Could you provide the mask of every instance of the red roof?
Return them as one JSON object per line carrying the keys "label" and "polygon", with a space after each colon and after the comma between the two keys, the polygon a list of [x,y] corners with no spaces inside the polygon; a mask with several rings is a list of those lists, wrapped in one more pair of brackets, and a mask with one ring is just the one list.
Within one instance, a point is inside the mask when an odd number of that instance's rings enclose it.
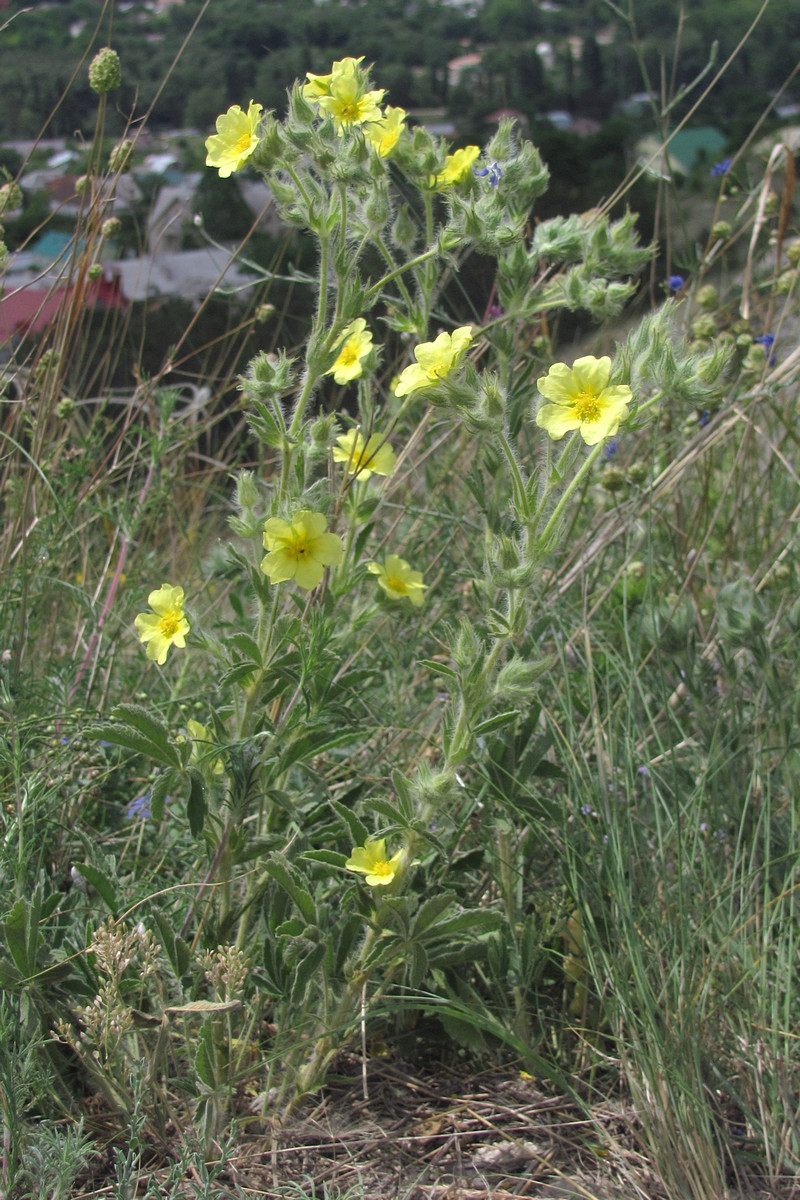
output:
{"label": "red roof", "polygon": [[[12,337],[41,332],[56,319],[61,308],[71,302],[75,287],[74,283],[68,287],[52,290],[30,287],[22,287],[0,298],[0,345]],[[104,276],[87,282],[84,295],[85,307],[126,308],[128,303],[122,295],[120,277],[115,274],[107,280]]]}

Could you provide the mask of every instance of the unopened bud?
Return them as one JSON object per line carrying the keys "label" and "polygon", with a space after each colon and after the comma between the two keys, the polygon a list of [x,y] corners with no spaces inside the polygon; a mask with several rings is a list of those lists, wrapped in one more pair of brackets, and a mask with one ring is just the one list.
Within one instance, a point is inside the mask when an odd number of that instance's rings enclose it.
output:
{"label": "unopened bud", "polygon": [[119,218],[111,217],[104,221],[101,227],[101,233],[104,238],[110,238],[116,236],[119,232],[121,228],[121,222]]}
{"label": "unopened bud", "polygon": [[120,86],[121,80],[121,67],[119,57],[116,51],[109,47],[105,47],[96,54],[89,68],[89,82],[92,89],[99,95],[103,95]]}
{"label": "unopened bud", "polygon": [[129,170],[133,152],[133,143],[126,139],[114,146],[111,151],[109,157],[109,166],[112,172],[120,174],[127,172]]}

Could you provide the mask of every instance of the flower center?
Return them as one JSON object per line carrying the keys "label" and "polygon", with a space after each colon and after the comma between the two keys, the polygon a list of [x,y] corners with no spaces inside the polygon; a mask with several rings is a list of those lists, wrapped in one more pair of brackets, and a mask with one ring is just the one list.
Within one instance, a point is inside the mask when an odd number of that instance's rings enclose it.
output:
{"label": "flower center", "polygon": [[382,878],[393,877],[394,873],[394,869],[390,862],[386,860],[379,860],[372,865],[370,873]]}
{"label": "flower center", "polygon": [[291,546],[287,548],[289,554],[296,559],[301,559],[305,557],[308,552],[308,547],[304,537],[296,537]]}
{"label": "flower center", "polygon": [[340,365],[347,366],[352,365],[357,359],[357,352],[354,346],[345,345],[340,352],[338,361]]}
{"label": "flower center", "polygon": [[407,590],[407,586],[405,582],[401,577],[393,576],[387,576],[386,581],[387,586],[392,590],[406,595]]}
{"label": "flower center", "polygon": [[251,135],[249,132],[243,132],[237,140],[234,146],[234,150],[235,154],[240,155],[245,153],[250,149]]}
{"label": "flower center", "polygon": [[448,373],[449,367],[444,361],[438,360],[434,366],[427,371],[428,375],[431,380],[445,377]]}
{"label": "flower center", "polygon": [[343,122],[351,122],[358,116],[359,110],[358,102],[347,102],[342,105],[340,111],[340,117]]}
{"label": "flower center", "polygon": [[160,618],[159,625],[160,632],[167,638],[173,638],[178,631],[181,617],[180,612],[173,610],[169,610]]}
{"label": "flower center", "polygon": [[583,422],[589,422],[596,421],[600,416],[605,406],[599,397],[592,393],[586,392],[579,392],[572,401],[572,407],[577,417]]}

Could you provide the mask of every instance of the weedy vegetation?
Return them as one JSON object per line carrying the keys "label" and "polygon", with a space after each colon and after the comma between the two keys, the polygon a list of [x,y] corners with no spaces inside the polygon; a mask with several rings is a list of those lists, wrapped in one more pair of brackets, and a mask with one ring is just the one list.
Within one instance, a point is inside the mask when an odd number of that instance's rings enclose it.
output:
{"label": "weedy vegetation", "polygon": [[[271,268],[252,264],[253,286],[222,332],[199,344],[195,315],[162,362],[117,383],[132,344],[129,312],[89,312],[82,297],[100,271],[108,200],[135,152],[136,129],[109,153],[102,132],[121,63],[107,46],[89,67],[99,112],[61,305],[45,333],[3,347],[0,566],[0,1103],[0,1196],[370,1195],[370,1184],[282,1177],[274,1149],[353,1063],[361,1088],[384,1061],[502,1071],[568,1103],[582,1118],[571,1153],[595,1164],[595,1193],[688,1200],[790,1195],[800,1163],[798,845],[798,272],[800,260],[792,151],[780,142],[763,158],[743,148],[707,173],[708,228],[670,260],[623,206],[630,179],[599,208],[536,222],[549,171],[536,148],[505,118],[485,145],[454,148],[410,121],[381,89],[381,65],[346,57],[296,83],[281,113],[252,102],[229,108],[206,143],[209,171],[259,173],[288,232]],[[613,1097],[624,1099],[624,1132],[596,1116]],[[685,97],[685,112],[724,65],[711,65]],[[314,243],[301,268],[292,265],[295,230]],[[546,1160],[517,1190],[527,1196],[548,1174]],[[684,202],[660,181],[670,222]],[[0,190],[4,213],[19,205],[16,182]],[[565,312],[581,338],[570,346],[560,332]],[[396,1195],[422,1194],[410,1173]]]}

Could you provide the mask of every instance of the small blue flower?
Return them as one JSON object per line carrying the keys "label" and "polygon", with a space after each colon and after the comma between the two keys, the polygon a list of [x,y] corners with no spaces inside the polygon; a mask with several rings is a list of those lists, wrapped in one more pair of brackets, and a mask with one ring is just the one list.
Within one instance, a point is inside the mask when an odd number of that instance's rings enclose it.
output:
{"label": "small blue flower", "polygon": [[727,174],[731,166],[731,158],[725,158],[712,166],[710,173],[712,177],[723,176]]}
{"label": "small blue flower", "polygon": [[502,177],[503,173],[496,161],[493,161],[489,166],[479,170],[473,168],[476,177],[484,177],[489,176],[489,183],[494,188],[498,187],[499,182]]}
{"label": "small blue flower", "polygon": [[703,410],[698,417],[698,423],[701,428],[705,428],[710,422],[711,418],[710,414],[708,410]]}
{"label": "small blue flower", "polygon": [[668,286],[671,291],[676,292],[684,287],[685,281],[683,277],[677,273],[669,277]]}
{"label": "small blue flower", "polygon": [[611,440],[604,446],[604,455],[606,459],[610,460],[614,458],[618,451],[619,445],[617,441]]}
{"label": "small blue flower", "polygon": [[774,343],[776,336],[770,333],[766,333],[753,339],[755,343],[763,345],[768,352]]}
{"label": "small blue flower", "polygon": [[130,820],[137,818],[144,820],[148,819],[151,815],[150,800],[151,802],[151,791],[149,790],[129,803],[126,809],[126,817]]}

